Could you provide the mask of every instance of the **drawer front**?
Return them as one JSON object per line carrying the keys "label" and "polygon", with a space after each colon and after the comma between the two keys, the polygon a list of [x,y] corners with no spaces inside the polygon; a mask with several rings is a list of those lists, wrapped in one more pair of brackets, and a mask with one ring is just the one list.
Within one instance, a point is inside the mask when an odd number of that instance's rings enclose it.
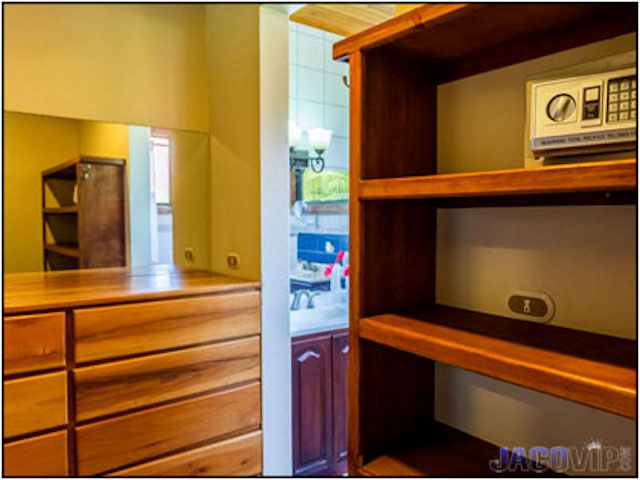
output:
{"label": "drawer front", "polygon": [[260,334],[259,301],[259,293],[255,291],[242,293],[141,303],[109,307],[94,308],[78,310],[74,312],[76,362],[86,362],[180,347],[211,341]]}
{"label": "drawer front", "polygon": [[63,367],[65,363],[65,315],[62,311],[52,313],[11,317],[4,317],[3,358],[5,375]]}
{"label": "drawer front", "polygon": [[261,462],[262,436],[260,430],[251,433],[209,445],[115,472],[109,476],[138,477],[246,477],[259,475],[261,471]]}
{"label": "drawer front", "polygon": [[4,382],[4,438],[11,437],[64,425],[67,423],[67,372],[57,372],[49,374],[40,375]]}
{"label": "drawer front", "polygon": [[3,472],[5,477],[51,477],[68,475],[68,460],[67,431],[62,431],[9,443],[3,445]]}
{"label": "drawer front", "polygon": [[93,424],[78,427],[76,431],[78,474],[83,476],[96,474],[116,469],[119,467],[160,455],[243,429],[258,428],[260,424],[260,391],[259,382],[248,385],[143,411],[132,413]]}
{"label": "drawer front", "polygon": [[239,383],[260,379],[260,351],[259,336],[247,338],[229,341],[182,350],[76,369],[74,375],[77,420],[84,420],[131,409]]}

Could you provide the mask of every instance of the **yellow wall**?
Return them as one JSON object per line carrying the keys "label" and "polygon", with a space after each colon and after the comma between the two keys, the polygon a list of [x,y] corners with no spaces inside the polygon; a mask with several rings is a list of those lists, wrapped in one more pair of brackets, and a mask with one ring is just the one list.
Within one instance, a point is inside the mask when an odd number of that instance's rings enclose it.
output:
{"label": "yellow wall", "polygon": [[[178,131],[171,131],[172,157],[171,185],[172,193],[174,263],[185,266],[201,268],[209,268],[211,249],[211,210],[209,150],[208,137],[202,133]],[[185,251],[188,247],[193,249],[195,258],[191,262],[185,258]]]}
{"label": "yellow wall", "polygon": [[16,4],[4,6],[4,109],[9,110],[74,118],[202,131],[208,131],[208,113],[204,29],[204,6],[171,4],[78,4]]}
{"label": "yellow wall", "polygon": [[79,151],[80,155],[128,159],[129,151],[128,129],[127,125],[112,123],[79,121]]}
{"label": "yellow wall", "polygon": [[[206,5],[207,39],[207,54],[211,109],[210,125],[211,133],[212,254],[211,267],[216,271],[257,280],[260,276],[260,167],[259,76],[259,4],[225,5]],[[225,259],[230,251],[240,254],[240,268],[230,270]]]}
{"label": "yellow wall", "polygon": [[3,112],[4,130],[4,150],[3,154],[4,172],[4,269],[6,273],[26,271],[39,271],[43,270],[41,172],[78,155],[78,122],[72,120],[7,112]]}
{"label": "yellow wall", "polygon": [[[210,258],[209,267],[229,274],[254,278],[259,278],[259,115],[258,5],[95,4],[51,5],[6,5],[4,20],[5,110],[212,133],[206,166],[198,162],[197,172],[202,173],[208,168],[209,185],[199,184],[195,193],[176,214],[190,224],[191,240],[176,238],[175,260],[183,259],[185,245],[200,249],[196,244],[204,237],[200,228],[208,228],[209,254],[196,253],[196,264],[201,267],[200,259]],[[227,252],[239,253],[241,261],[240,269],[227,269]],[[208,195],[211,204],[197,208]],[[176,180],[186,186],[181,175]]]}

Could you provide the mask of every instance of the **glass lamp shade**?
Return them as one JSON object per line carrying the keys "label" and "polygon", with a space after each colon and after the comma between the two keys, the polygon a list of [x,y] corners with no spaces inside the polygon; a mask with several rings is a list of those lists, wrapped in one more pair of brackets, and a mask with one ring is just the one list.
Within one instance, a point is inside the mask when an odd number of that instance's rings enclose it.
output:
{"label": "glass lamp shade", "polygon": [[302,138],[302,129],[295,122],[289,121],[289,147],[295,149],[299,145]]}
{"label": "glass lamp shade", "polygon": [[332,134],[331,130],[320,128],[315,128],[307,131],[310,147],[317,151],[324,151],[329,148]]}

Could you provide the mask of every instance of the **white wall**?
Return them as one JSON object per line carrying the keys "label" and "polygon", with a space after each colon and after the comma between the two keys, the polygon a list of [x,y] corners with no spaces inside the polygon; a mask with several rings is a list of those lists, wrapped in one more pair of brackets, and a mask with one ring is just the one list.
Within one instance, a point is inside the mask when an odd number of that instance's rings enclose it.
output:
{"label": "white wall", "polygon": [[291,350],[291,341],[289,335],[288,287],[288,211],[289,199],[287,74],[288,26],[286,11],[275,6],[262,6],[260,12],[260,170],[262,306],[262,397],[264,444],[264,460],[263,475],[268,476],[290,476],[292,472]]}
{"label": "white wall", "polygon": [[131,267],[151,265],[151,218],[150,175],[149,145],[151,131],[150,127],[129,126],[129,214],[130,243],[131,257]]}

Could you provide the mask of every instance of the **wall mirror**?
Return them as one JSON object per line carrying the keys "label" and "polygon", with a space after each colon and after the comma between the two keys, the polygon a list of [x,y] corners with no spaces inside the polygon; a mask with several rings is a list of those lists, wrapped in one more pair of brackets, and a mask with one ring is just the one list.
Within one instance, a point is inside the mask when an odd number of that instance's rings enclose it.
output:
{"label": "wall mirror", "polygon": [[208,268],[210,249],[210,177],[208,137],[205,133],[47,116],[4,111],[4,273],[162,264],[175,264],[198,268]]}

